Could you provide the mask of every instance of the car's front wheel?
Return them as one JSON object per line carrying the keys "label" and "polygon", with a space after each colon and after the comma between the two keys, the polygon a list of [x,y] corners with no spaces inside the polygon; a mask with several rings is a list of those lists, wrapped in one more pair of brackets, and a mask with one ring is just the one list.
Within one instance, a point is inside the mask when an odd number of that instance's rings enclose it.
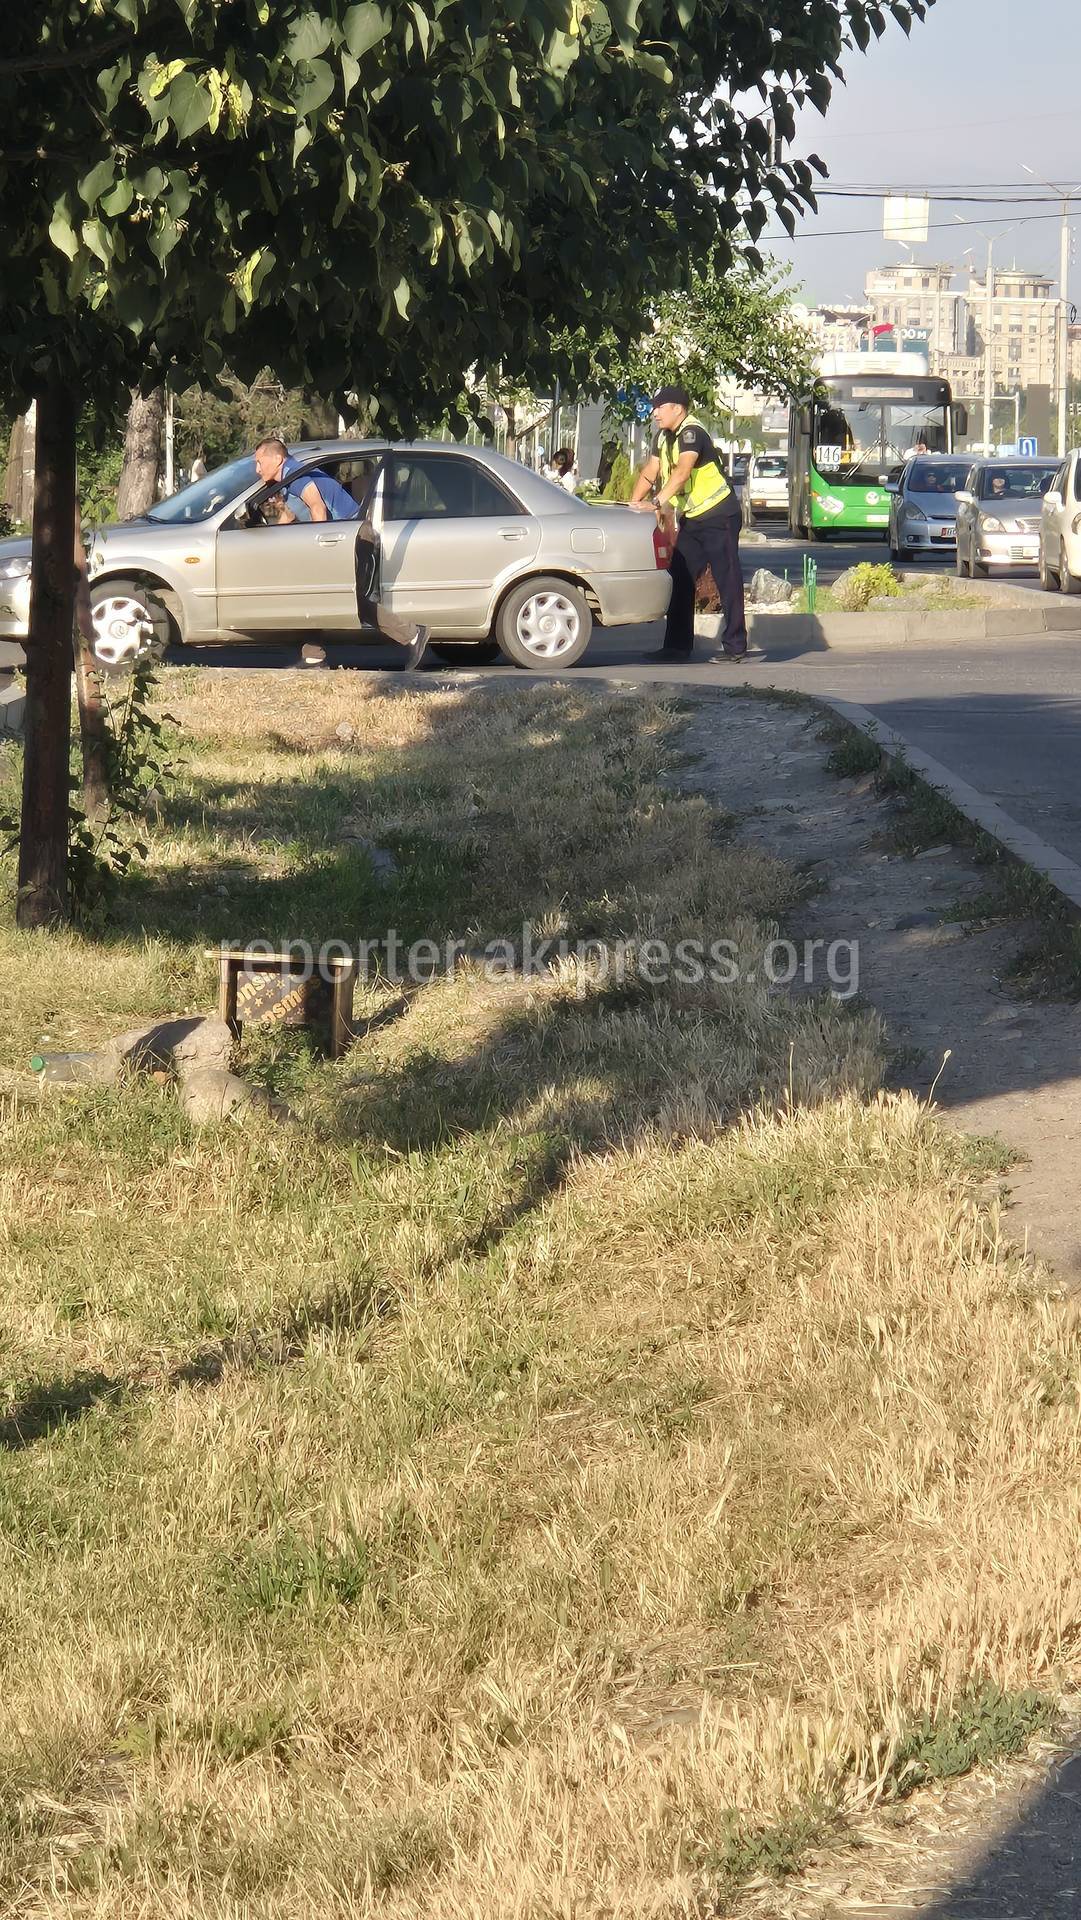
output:
{"label": "car's front wheel", "polygon": [[539,671],[558,671],[576,664],[586,652],[592,629],[592,616],[584,594],[569,582],[557,577],[540,576],[521,582],[508,593],[498,610],[493,633],[502,652],[514,665]]}
{"label": "car's front wheel", "polygon": [[148,590],[135,581],[121,579],[97,583],[90,589],[94,636],[92,649],[96,663],[107,674],[123,673],[141,664],[160,660],[175,635],[175,623],[165,606]]}
{"label": "car's front wheel", "polygon": [[1062,541],[1060,549],[1059,579],[1061,590],[1064,594],[1075,596],[1081,594],[1081,576],[1076,575],[1070,570],[1066,545]]}
{"label": "car's front wheel", "polygon": [[1042,539],[1039,548],[1038,571],[1039,585],[1043,591],[1055,591],[1058,587],[1059,583],[1053,571],[1048,567]]}

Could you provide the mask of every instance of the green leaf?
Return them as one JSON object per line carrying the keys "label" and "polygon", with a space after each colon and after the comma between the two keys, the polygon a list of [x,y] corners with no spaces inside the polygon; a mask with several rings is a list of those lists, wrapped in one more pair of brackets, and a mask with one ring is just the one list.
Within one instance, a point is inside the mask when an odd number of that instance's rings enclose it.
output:
{"label": "green leaf", "polygon": [[134,188],[128,179],[120,179],[111,191],[103,195],[100,203],[102,211],[110,218],[116,218],[128,210],[134,200]]}
{"label": "green leaf", "polygon": [[344,17],[343,30],[348,50],[358,59],[383,40],[390,30],[390,17],[376,0],[361,0],[361,4],[350,6]]}
{"label": "green leaf", "polygon": [[88,208],[92,208],[112,183],[114,178],[115,167],[112,157],[99,161],[83,178],[79,184],[79,191]]}
{"label": "green leaf", "polygon": [[343,80],[343,98],[347,101],[359,79],[361,70],[359,60],[351,53],[347,49],[343,49],[341,55],[341,65]]}
{"label": "green leaf", "polygon": [[177,76],[186,69],[184,61],[177,59],[151,71],[145,88],[146,98],[157,99],[163,94]]}
{"label": "green leaf", "polygon": [[394,301],[400,316],[404,321],[408,315],[412,294],[412,289],[408,280],[403,277],[398,282],[394,292]]}
{"label": "green leaf", "polygon": [[324,104],[334,91],[336,76],[334,70],[328,62],[317,59],[308,64],[309,77],[302,86],[295,103],[295,109],[298,119],[310,117]]}
{"label": "green leaf", "polygon": [[184,71],[174,80],[168,91],[167,100],[168,114],[181,141],[190,138],[210,121],[213,108],[212,95],[191,72]]}
{"label": "green leaf", "polygon": [[163,209],[155,222],[154,227],[148,236],[148,244],[154,256],[162,266],[180,239],[180,230],[176,222]]}
{"label": "green leaf", "polygon": [[331,41],[333,28],[331,20],[323,13],[310,8],[298,16],[289,34],[286,44],[286,56],[294,62],[309,61],[324,53]]}
{"label": "green leaf", "polygon": [[80,244],[79,236],[64,203],[56,207],[48,229],[50,241],[70,262],[74,260]]}

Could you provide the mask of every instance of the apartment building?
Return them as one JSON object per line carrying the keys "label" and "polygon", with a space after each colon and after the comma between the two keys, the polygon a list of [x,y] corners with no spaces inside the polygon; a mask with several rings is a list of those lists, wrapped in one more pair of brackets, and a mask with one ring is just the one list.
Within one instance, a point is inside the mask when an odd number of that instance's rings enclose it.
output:
{"label": "apartment building", "polygon": [[869,305],[854,303],[832,303],[811,308],[803,304],[793,305],[793,316],[807,331],[813,343],[816,356],[833,352],[854,352],[859,350],[868,330],[871,316]]}
{"label": "apartment building", "polygon": [[873,325],[892,325],[902,347],[906,338],[926,338],[931,368],[937,371],[946,356],[971,352],[968,337],[968,309],[964,294],[953,288],[954,267],[944,263],[926,264],[908,262],[871,269],[864,286]]}
{"label": "apartment building", "polygon": [[[874,324],[891,323],[902,336],[911,329],[927,334],[931,369],[942,372],[960,392],[982,388],[988,301],[986,275],[971,271],[964,291],[953,287],[955,267],[944,263],[929,265],[908,261],[900,265],[875,268],[867,275],[866,290]],[[1063,306],[1053,291],[1053,278],[1031,270],[994,268],[991,295],[990,344],[995,390],[1008,394],[1034,386],[1057,387],[1057,349]]]}

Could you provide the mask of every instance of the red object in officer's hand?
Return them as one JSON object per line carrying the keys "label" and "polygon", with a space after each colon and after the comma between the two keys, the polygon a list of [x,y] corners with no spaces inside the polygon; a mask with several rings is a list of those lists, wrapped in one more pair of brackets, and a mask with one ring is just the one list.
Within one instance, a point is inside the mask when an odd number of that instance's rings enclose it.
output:
{"label": "red object in officer's hand", "polygon": [[672,530],[667,524],[659,523],[653,531],[653,543],[655,558],[655,564],[658,570],[666,570],[670,565],[674,540]]}

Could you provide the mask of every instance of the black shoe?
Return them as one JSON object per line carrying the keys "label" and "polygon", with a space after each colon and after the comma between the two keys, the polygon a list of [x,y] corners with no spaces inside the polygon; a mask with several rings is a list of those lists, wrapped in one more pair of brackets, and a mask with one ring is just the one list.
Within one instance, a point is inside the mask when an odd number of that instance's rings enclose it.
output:
{"label": "black shoe", "polygon": [[427,649],[430,637],[429,629],[423,625],[418,625],[416,633],[411,643],[404,649],[405,657],[403,664],[403,671],[415,671],[419,666]]}
{"label": "black shoe", "polygon": [[723,649],[712,657],[710,664],[746,664],[758,663],[767,657],[761,648],[751,646],[738,653]]}
{"label": "black shoe", "polygon": [[639,657],[645,662],[663,662],[671,664],[685,663],[693,658],[693,650],[689,648],[681,649],[662,647],[646,653]]}

